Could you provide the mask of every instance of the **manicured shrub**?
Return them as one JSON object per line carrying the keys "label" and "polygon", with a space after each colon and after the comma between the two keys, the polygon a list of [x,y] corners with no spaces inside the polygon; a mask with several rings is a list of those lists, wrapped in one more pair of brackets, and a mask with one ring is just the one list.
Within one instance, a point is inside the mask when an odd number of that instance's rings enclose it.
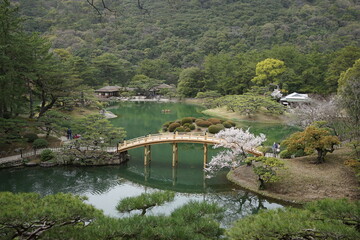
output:
{"label": "manicured shrub", "polygon": [[195,125],[193,124],[189,124],[189,129],[191,130],[195,130]]}
{"label": "manicured shrub", "polygon": [[168,130],[168,128],[167,127],[163,127],[162,130],[163,132],[167,132]]}
{"label": "manicured shrub", "polygon": [[193,118],[189,117],[186,117],[181,120],[182,125],[186,124],[187,123],[191,124],[193,122]]}
{"label": "manicured shrub", "polygon": [[219,132],[224,129],[224,125],[220,124],[215,124],[217,125],[213,125],[209,126],[208,130],[209,132],[210,133],[215,134]]}
{"label": "manicured shrub", "polygon": [[45,149],[45,150],[41,152],[40,157],[41,161],[44,162],[48,161],[54,158],[55,157],[55,153],[51,150],[49,149]]}
{"label": "manicured shrub", "polygon": [[38,138],[37,134],[33,133],[26,133],[23,137],[25,138],[27,142],[31,143],[35,141],[37,138],[38,140]]}
{"label": "manicured shrub", "polygon": [[174,123],[171,121],[167,121],[169,122],[166,122],[161,126],[166,127],[168,128],[171,123]]}
{"label": "manicured shrub", "polygon": [[212,125],[212,123],[208,121],[204,120],[200,120],[202,121],[197,121],[196,124],[201,127],[208,127]]}
{"label": "manicured shrub", "polygon": [[210,122],[214,125],[219,124],[221,124],[221,120],[217,118],[210,118],[206,120]]}
{"label": "manicured shrub", "polygon": [[227,121],[223,122],[223,125],[226,127],[224,128],[229,128],[237,126],[236,125],[236,123],[230,120],[225,120]]}
{"label": "manicured shrub", "polygon": [[181,126],[188,127],[189,127],[190,123],[186,123]]}
{"label": "manicured shrub", "polygon": [[290,157],[294,154],[292,153],[287,150],[284,150],[280,152],[280,158],[292,158]]}
{"label": "manicured shrub", "polygon": [[223,122],[224,127],[227,128],[231,128],[232,126],[229,122],[225,121],[226,122]]}
{"label": "manicured shrub", "polygon": [[281,158],[285,158],[300,157],[308,155],[304,152],[304,150],[302,149],[298,149],[300,150],[294,151],[285,150],[280,152],[280,156]]}
{"label": "manicured shrub", "polygon": [[169,133],[170,132],[174,132],[175,129],[181,126],[180,123],[174,122],[175,123],[171,123],[168,128]]}
{"label": "manicured shrub", "polygon": [[198,118],[196,119],[195,120],[196,125],[198,123],[196,122],[207,120],[203,118]]}
{"label": "manicured shrub", "polygon": [[48,141],[47,141],[44,139],[36,139],[33,143],[33,148],[37,149],[42,148],[46,148],[48,145]]}
{"label": "manicured shrub", "polygon": [[185,128],[182,126],[178,127],[175,129],[175,131],[180,132],[185,132]]}
{"label": "manicured shrub", "polygon": [[186,127],[185,130],[185,132],[191,132],[191,129]]}

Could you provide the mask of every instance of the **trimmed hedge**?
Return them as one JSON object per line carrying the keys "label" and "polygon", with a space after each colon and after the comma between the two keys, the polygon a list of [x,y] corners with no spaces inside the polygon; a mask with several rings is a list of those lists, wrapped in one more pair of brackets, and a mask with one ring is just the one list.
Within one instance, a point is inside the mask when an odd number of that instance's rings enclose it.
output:
{"label": "trimmed hedge", "polygon": [[174,123],[171,121],[169,121],[165,123],[161,126],[168,128],[171,123]]}
{"label": "trimmed hedge", "polygon": [[308,155],[304,152],[304,150],[302,149],[300,149],[294,152],[290,152],[287,150],[281,151],[280,153],[280,157],[283,158],[291,158],[292,156],[296,157],[300,157]]}
{"label": "trimmed hedge", "polygon": [[185,128],[182,126],[180,126],[176,128],[175,131],[180,132],[185,132]]}
{"label": "trimmed hedge", "polygon": [[33,133],[26,133],[23,137],[27,139],[27,142],[31,143],[35,141],[37,138],[38,140],[38,138],[37,134]]}
{"label": "trimmed hedge", "polygon": [[168,128],[169,133],[170,132],[174,132],[176,128],[180,127],[181,126],[180,123],[174,122],[175,123],[171,123]]}
{"label": "trimmed hedge", "polygon": [[293,155],[293,153],[286,151],[288,150],[284,150],[280,152],[280,158],[286,158],[284,159],[288,158],[291,158],[291,155]]}
{"label": "trimmed hedge", "polygon": [[225,121],[224,123],[223,121],[223,124],[225,128],[229,128],[233,127],[232,124],[228,123],[230,122]]}
{"label": "trimmed hedge", "polygon": [[227,121],[223,122],[223,124],[226,128],[225,124],[228,125],[229,125],[230,123],[231,127],[235,127],[236,125],[236,123],[231,120],[225,120]]}
{"label": "trimmed hedge", "polygon": [[191,124],[192,122],[193,124],[194,118],[190,117],[186,117],[181,120],[182,125],[186,124],[187,123]]}
{"label": "trimmed hedge", "polygon": [[203,121],[207,119],[204,118],[199,118],[195,120],[196,125],[199,121]]}
{"label": "trimmed hedge", "polygon": [[210,133],[215,134],[219,132],[225,128],[224,125],[220,124],[215,124],[217,125],[213,125],[209,126],[208,131]]}
{"label": "trimmed hedge", "polygon": [[222,122],[220,119],[216,118],[209,118],[207,121],[211,122],[213,125],[221,124]]}
{"label": "trimmed hedge", "polygon": [[48,141],[47,141],[44,139],[36,139],[33,143],[33,148],[37,149],[41,148],[45,148],[48,147],[49,144]]}
{"label": "trimmed hedge", "polygon": [[201,127],[208,127],[212,125],[212,123],[208,121],[204,120],[200,120],[202,121],[197,121],[196,124]]}

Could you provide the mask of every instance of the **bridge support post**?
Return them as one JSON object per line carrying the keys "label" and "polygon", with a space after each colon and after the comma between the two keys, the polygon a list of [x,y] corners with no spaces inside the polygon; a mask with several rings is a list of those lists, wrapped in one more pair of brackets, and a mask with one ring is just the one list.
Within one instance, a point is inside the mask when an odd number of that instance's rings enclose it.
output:
{"label": "bridge support post", "polygon": [[177,168],[172,168],[172,182],[173,186],[175,186],[177,182]]}
{"label": "bridge support post", "polygon": [[177,143],[173,143],[172,156],[172,167],[176,167],[178,163],[178,147]]}
{"label": "bridge support post", "polygon": [[208,149],[208,145],[206,144],[204,144],[204,160],[203,165],[204,163],[204,167],[205,169],[208,161],[208,156],[207,158],[208,153],[207,155]]}
{"label": "bridge support post", "polygon": [[145,182],[147,182],[150,177],[151,171],[150,167],[148,166],[144,166],[144,174]]}
{"label": "bridge support post", "polygon": [[151,145],[145,145],[144,152],[144,165],[147,166],[148,166],[151,161]]}

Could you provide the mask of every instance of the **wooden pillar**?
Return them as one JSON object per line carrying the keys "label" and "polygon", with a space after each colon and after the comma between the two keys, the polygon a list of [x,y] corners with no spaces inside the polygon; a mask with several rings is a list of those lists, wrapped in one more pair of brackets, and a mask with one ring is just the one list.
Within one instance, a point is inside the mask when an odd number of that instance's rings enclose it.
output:
{"label": "wooden pillar", "polygon": [[208,158],[207,157],[208,153],[207,155],[208,149],[208,145],[206,144],[204,144],[204,160],[203,165],[204,163],[204,168],[206,168]]}
{"label": "wooden pillar", "polygon": [[151,145],[145,145],[144,152],[144,165],[147,166],[148,166],[151,161]]}
{"label": "wooden pillar", "polygon": [[178,163],[178,147],[177,143],[173,143],[172,159],[172,167],[176,167]]}
{"label": "wooden pillar", "polygon": [[145,182],[147,182],[150,177],[151,171],[150,167],[148,166],[144,166],[144,174]]}
{"label": "wooden pillar", "polygon": [[173,186],[175,186],[177,182],[177,168],[173,167],[175,168],[172,168],[172,180]]}

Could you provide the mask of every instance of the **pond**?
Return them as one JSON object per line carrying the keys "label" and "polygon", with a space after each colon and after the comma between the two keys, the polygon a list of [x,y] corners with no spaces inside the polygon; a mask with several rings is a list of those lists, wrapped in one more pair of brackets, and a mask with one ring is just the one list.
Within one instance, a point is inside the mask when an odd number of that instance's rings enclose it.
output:
{"label": "pond", "polygon": [[[145,192],[152,192],[158,190],[171,190],[177,193],[174,201],[163,206],[152,209],[149,214],[167,214],[176,208],[191,200],[203,200],[215,202],[227,208],[226,220],[222,223],[227,226],[233,221],[245,215],[254,213],[263,208],[277,208],[283,205],[262,198],[241,189],[227,181],[226,176],[227,171],[220,172],[216,177],[209,179],[205,177],[203,170],[203,146],[199,144],[179,144],[179,162],[178,167],[172,169],[172,149],[170,144],[152,145],[152,159],[150,167],[144,167],[143,156],[144,148],[129,150],[131,158],[125,165],[119,166],[89,167],[69,167],[4,169],[0,170],[0,191],[23,192],[37,192],[43,195],[65,192],[88,196],[87,202],[104,211],[105,214],[116,217],[128,216],[125,214],[121,214],[116,211],[115,206],[124,197],[137,196]],[[210,117],[200,113],[203,109],[198,106],[176,103],[130,102],[122,102],[108,108],[119,117],[111,120],[113,125],[126,128],[128,139],[158,132],[164,122],[190,116],[197,117]],[[245,122],[243,127],[249,127],[256,133],[262,132],[267,135],[270,142],[281,140],[294,130],[287,126],[276,124],[262,124]],[[217,151],[209,148],[209,160]],[[164,114],[164,109],[170,110]]]}

